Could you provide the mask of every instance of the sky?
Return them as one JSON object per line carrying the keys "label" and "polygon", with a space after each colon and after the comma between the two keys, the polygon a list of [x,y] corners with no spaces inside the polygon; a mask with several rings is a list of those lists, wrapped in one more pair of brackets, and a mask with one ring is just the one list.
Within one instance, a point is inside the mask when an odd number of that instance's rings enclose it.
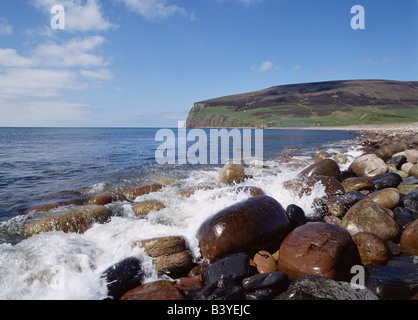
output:
{"label": "sky", "polygon": [[[384,79],[406,81],[418,81],[418,0],[149,0],[0,0],[0,127],[176,127],[179,120],[183,122],[195,102],[223,96],[259,90],[278,85],[336,80],[365,79]],[[351,9],[359,4],[364,10],[364,15]],[[64,11],[50,11],[57,4]],[[355,28],[360,22],[364,22],[364,28]]]}

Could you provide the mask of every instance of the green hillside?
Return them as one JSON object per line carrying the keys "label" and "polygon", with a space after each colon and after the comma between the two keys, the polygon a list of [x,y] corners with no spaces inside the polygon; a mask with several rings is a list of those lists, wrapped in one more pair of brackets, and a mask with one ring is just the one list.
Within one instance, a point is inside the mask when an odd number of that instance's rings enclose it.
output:
{"label": "green hillside", "polygon": [[418,122],[418,82],[405,82],[382,80],[350,80],[288,85],[274,87],[259,91],[213,99],[195,103],[194,107],[190,112],[186,123],[187,127],[294,127],[317,126],[341,126],[367,124],[383,124],[401,122]]}

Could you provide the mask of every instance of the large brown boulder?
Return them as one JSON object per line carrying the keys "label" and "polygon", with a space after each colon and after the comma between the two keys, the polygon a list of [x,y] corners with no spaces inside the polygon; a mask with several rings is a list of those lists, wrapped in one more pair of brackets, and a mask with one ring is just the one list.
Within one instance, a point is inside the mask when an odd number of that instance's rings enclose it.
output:
{"label": "large brown boulder", "polygon": [[400,241],[401,250],[410,255],[418,256],[418,220],[415,220],[415,221],[409,224],[406,228],[402,234]]}
{"label": "large brown boulder", "polygon": [[316,222],[301,226],[292,231],[283,241],[280,247],[278,261],[278,269],[288,275],[289,279],[293,281],[304,275],[315,275],[324,276],[336,280],[343,280],[347,278],[352,265],[356,263],[356,249],[350,234],[345,230],[337,226],[320,222]]}
{"label": "large brown boulder", "polygon": [[386,241],[382,239],[376,235],[372,233],[366,232],[359,232],[352,237],[358,249],[360,255],[361,261],[363,265],[385,265],[390,259],[392,255],[389,246]]}
{"label": "large brown boulder", "polygon": [[359,232],[368,232],[373,233],[385,240],[396,239],[400,230],[398,225],[392,217],[391,218],[392,211],[388,209],[380,207],[377,203],[369,199],[363,199],[350,208],[345,215],[340,226],[348,231],[352,235],[353,235]]}
{"label": "large brown boulder", "polygon": [[367,198],[372,200],[375,202],[380,206],[388,209],[392,209],[399,205],[400,199],[400,194],[398,190],[394,188],[387,188],[385,189],[376,191],[367,195]]}
{"label": "large brown boulder", "polygon": [[359,177],[367,178],[371,178],[377,175],[385,173],[388,171],[388,167],[386,163],[380,158],[375,154],[366,154],[358,158],[349,166],[348,170],[353,171]]}
{"label": "large brown boulder", "polygon": [[279,246],[282,239],[287,235],[289,227],[289,220],[282,206],[274,199],[268,196],[256,196],[231,206],[222,210],[208,219],[202,224],[197,232],[196,236],[199,241],[200,250],[203,257],[212,261],[218,258],[232,253],[243,252],[254,253],[260,250],[266,249],[273,245]]}
{"label": "large brown boulder", "polygon": [[304,170],[299,173],[299,177],[322,176],[326,176],[334,178],[338,180],[341,180],[341,172],[339,166],[334,160],[330,159],[324,159],[322,160],[317,162],[304,169]]}
{"label": "large brown boulder", "polygon": [[345,192],[357,191],[364,190],[373,190],[375,187],[374,183],[369,179],[365,178],[357,177],[352,177],[345,179],[341,182],[345,190]]}

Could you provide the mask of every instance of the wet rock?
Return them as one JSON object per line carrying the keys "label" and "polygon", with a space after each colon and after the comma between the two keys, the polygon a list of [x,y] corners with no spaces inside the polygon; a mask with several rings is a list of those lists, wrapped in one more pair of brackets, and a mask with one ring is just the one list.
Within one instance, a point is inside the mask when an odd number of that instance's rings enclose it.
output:
{"label": "wet rock", "polygon": [[341,217],[358,201],[356,197],[352,195],[346,194],[344,195],[339,195],[333,196],[326,198],[321,199],[321,202],[323,206],[325,206],[327,213],[331,214],[337,217]]}
{"label": "wet rock", "polygon": [[398,187],[402,185],[414,185],[418,184],[418,177],[414,176],[410,176],[412,177],[405,178]]}
{"label": "wet rock", "polygon": [[66,233],[83,233],[92,227],[96,223],[100,223],[102,224],[108,222],[112,213],[109,209],[103,206],[80,206],[76,207],[64,208],[58,212],[48,213],[35,218],[24,228],[24,236],[27,237],[44,232],[57,231],[62,231]]}
{"label": "wet rock", "polygon": [[106,193],[102,193],[94,196],[87,200],[86,205],[100,205],[102,206],[110,203],[114,201],[114,197],[110,194]]}
{"label": "wet rock", "polygon": [[394,239],[398,236],[400,230],[398,225],[390,215],[393,214],[389,209],[383,208],[372,200],[368,199],[365,199],[358,202],[352,207],[349,209],[344,217],[340,226],[348,231],[352,235],[353,235],[359,232],[368,232],[373,233],[385,240]]}
{"label": "wet rock", "polygon": [[248,253],[239,253],[223,257],[223,258],[213,263],[207,267],[203,275],[203,278],[205,285],[216,283],[222,279],[226,279],[235,285],[241,284],[242,280],[249,275],[249,261],[250,259]]}
{"label": "wet rock", "polygon": [[287,291],[275,298],[275,300],[354,300],[378,300],[378,297],[371,291],[365,288],[353,287],[349,282],[335,281],[324,276],[307,275],[299,278],[291,285]]}
{"label": "wet rock", "polygon": [[157,272],[161,274],[166,274],[170,276],[170,277],[174,279],[185,276],[194,265],[194,255],[188,250],[186,250],[181,252],[175,253],[154,258],[154,266]]}
{"label": "wet rock", "polygon": [[55,209],[67,206],[79,205],[81,203],[78,201],[60,201],[60,202],[45,204],[40,205],[29,208],[22,212],[23,215],[26,215],[30,213],[48,212]]}
{"label": "wet rock", "polygon": [[398,207],[393,210],[393,211],[395,215],[395,218],[394,218],[396,222],[400,227],[402,231],[412,222],[414,221],[414,220],[413,216],[402,207]]}
{"label": "wet rock", "polygon": [[290,283],[287,275],[279,271],[261,274],[257,274],[243,279],[242,284],[243,288],[248,291],[269,288],[277,290],[281,292],[285,291],[288,287]]}
{"label": "wet rock", "polygon": [[418,189],[418,184],[413,184],[411,185],[399,185],[397,188],[397,189],[401,194],[406,195],[415,190]]}
{"label": "wet rock", "polygon": [[418,220],[415,220],[415,221],[409,224],[405,229],[400,239],[400,246],[403,252],[414,256],[418,256]]}
{"label": "wet rock", "polygon": [[407,158],[405,156],[399,155],[401,156],[392,157],[389,161],[389,163],[394,165],[396,168],[396,169],[400,170],[403,164],[405,164],[407,162]]}
{"label": "wet rock", "polygon": [[171,300],[185,300],[185,299],[180,290],[176,287],[174,283],[166,280],[160,280],[150,283],[144,284],[129,291],[122,296],[120,300],[156,300],[160,301]]}
{"label": "wet rock", "polygon": [[407,194],[402,200],[403,206],[414,214],[418,214],[418,189],[415,189]]}
{"label": "wet rock", "polygon": [[226,301],[231,300],[235,301],[244,299],[244,292],[242,287],[231,284],[233,283],[228,283],[228,281],[220,280],[209,285],[205,287],[201,290],[194,296],[194,300],[207,300]]}
{"label": "wet rock", "polygon": [[339,226],[341,223],[341,219],[338,218],[334,216],[324,216],[323,218],[323,222],[333,225]]}
{"label": "wet rock", "polygon": [[135,215],[140,216],[145,215],[152,211],[156,211],[157,212],[161,210],[166,208],[164,204],[163,205],[160,201],[152,200],[148,200],[139,203],[134,206],[133,209]]}
{"label": "wet rock", "polygon": [[389,170],[385,162],[380,158],[374,154],[366,154],[354,160],[354,162],[349,166],[348,170],[352,171],[356,173],[358,177],[371,178],[377,175],[385,173]]}
{"label": "wet rock", "polygon": [[289,220],[282,206],[273,198],[266,196],[257,196],[241,202],[224,209],[205,221],[198,230],[196,236],[199,241],[200,250],[203,257],[211,261],[228,254],[245,251],[252,254],[262,249],[267,249],[273,245],[278,246],[289,230]]}
{"label": "wet rock", "polygon": [[126,198],[133,201],[134,200],[138,197],[147,194],[161,190],[164,186],[160,184],[150,184],[152,185],[147,185],[139,187],[132,188],[124,190],[122,193]]}
{"label": "wet rock", "polygon": [[264,273],[268,273],[272,272],[277,271],[277,264],[276,262],[270,253],[264,250],[263,250],[256,253],[253,259],[258,272],[261,274]]}
{"label": "wet rock", "polygon": [[194,267],[194,257],[188,249],[185,239],[180,236],[173,236],[169,237],[163,237],[133,242],[132,247],[138,246],[144,249],[145,253],[152,257],[155,269],[155,270],[161,274],[166,274],[175,279],[176,278],[184,276]]}
{"label": "wet rock", "polygon": [[108,294],[111,299],[119,300],[123,295],[130,290],[141,285],[145,274],[142,268],[141,262],[138,258],[134,257],[130,257],[112,266],[105,270],[102,274],[102,278],[106,281],[108,289]]}
{"label": "wet rock", "polygon": [[238,183],[240,183],[244,181],[246,176],[245,175],[245,171],[243,166],[239,164],[237,164],[229,163],[224,166],[219,175],[218,180],[221,182],[229,184]]}
{"label": "wet rock", "polygon": [[366,198],[369,199],[373,200],[375,202],[380,206],[388,209],[392,209],[399,205],[400,199],[400,194],[398,190],[394,188],[386,188],[388,189],[379,190],[372,193],[368,194]]}
{"label": "wet rock", "polygon": [[290,229],[292,230],[297,227],[306,223],[306,218],[305,213],[302,208],[296,205],[292,204],[290,204],[286,209],[286,213],[288,217],[290,225]]}
{"label": "wet rock", "polygon": [[382,159],[388,159],[397,154],[401,152],[402,152],[408,148],[408,144],[405,142],[397,142],[399,143],[394,143],[388,144],[383,146],[377,150],[376,149],[376,154],[382,157]]}
{"label": "wet rock", "polygon": [[202,276],[200,275],[196,275],[198,276],[188,277],[184,277],[177,279],[176,284],[176,285],[180,290],[185,291],[193,289],[202,288]]}
{"label": "wet rock", "polygon": [[381,175],[377,175],[374,177],[370,180],[374,183],[376,191],[377,190],[379,190],[387,188],[397,188],[400,183],[402,182],[402,178],[396,173],[392,173],[388,172],[390,173],[379,174]]}
{"label": "wet rock", "polygon": [[327,196],[331,196],[341,194],[345,192],[344,188],[341,183],[337,180],[333,178],[324,176],[311,176],[313,177],[308,177],[291,180],[287,181],[283,183],[283,187],[288,190],[295,193],[300,197],[304,195],[310,195],[313,189],[318,185],[322,185],[324,188]]}
{"label": "wet rock", "polygon": [[412,164],[416,164],[418,161],[418,150],[414,149],[410,149],[399,153],[394,154],[393,157],[400,156],[404,156],[406,157],[408,162]]}
{"label": "wet rock", "polygon": [[299,173],[299,177],[322,176],[328,176],[333,178],[337,180],[341,180],[341,172],[339,166],[334,160],[330,159],[324,159],[322,160],[317,162],[308,167]]}
{"label": "wet rock", "polygon": [[413,176],[418,177],[418,164],[413,165],[411,168],[410,168],[408,172],[409,176]]}
{"label": "wet rock", "polygon": [[349,233],[340,227],[320,222],[311,223],[298,227],[287,236],[280,246],[278,262],[278,269],[288,275],[290,280],[294,280],[303,275],[320,275],[339,280],[347,277],[351,267],[356,261],[355,250],[355,246]]}
{"label": "wet rock", "polygon": [[368,275],[366,282],[366,286],[382,300],[407,300],[418,292],[418,272],[412,272],[408,268],[389,267],[373,265],[366,266],[366,271]]}
{"label": "wet rock", "polygon": [[270,288],[267,288],[263,289],[259,289],[248,292],[245,292],[244,295],[245,300],[250,300],[248,301],[255,300],[253,301],[271,300],[275,297],[281,293],[280,291],[275,289]]}
{"label": "wet rock", "polygon": [[408,174],[409,176],[409,170],[415,165],[411,163],[406,163],[401,166],[401,171],[402,171]]}
{"label": "wet rock", "polygon": [[181,252],[187,250],[187,246],[186,242],[184,238],[180,236],[171,236],[169,237],[161,237],[155,238],[134,242],[131,246],[138,246],[144,249],[145,253],[151,257],[157,257],[171,254]]}
{"label": "wet rock", "polygon": [[346,192],[365,190],[372,190],[375,188],[374,184],[370,179],[357,177],[351,177],[353,178],[348,178],[342,181],[342,184]]}
{"label": "wet rock", "polygon": [[382,239],[376,235],[372,233],[364,232],[360,232],[355,234],[352,238],[358,249],[360,256],[362,264],[365,265],[371,264],[378,265],[385,265],[390,259],[392,255],[389,246],[386,241]]}

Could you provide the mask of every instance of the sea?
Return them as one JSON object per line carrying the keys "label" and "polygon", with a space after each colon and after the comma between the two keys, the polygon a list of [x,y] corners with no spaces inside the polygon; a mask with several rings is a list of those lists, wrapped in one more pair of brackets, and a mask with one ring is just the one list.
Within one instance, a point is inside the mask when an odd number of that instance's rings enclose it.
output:
{"label": "sea", "polygon": [[[156,138],[163,128],[0,128],[0,300],[102,300],[108,296],[107,286],[102,276],[104,270],[127,257],[135,256],[141,260],[146,274],[147,283],[161,278],[154,269],[151,259],[139,248],[132,249],[131,245],[134,241],[166,236],[183,236],[197,261],[201,259],[196,232],[204,221],[226,207],[247,199],[251,196],[247,191],[234,192],[234,186],[222,184],[217,180],[224,163],[197,163],[181,162],[161,164],[156,160],[156,153],[164,142]],[[312,158],[320,151],[345,155],[349,161],[340,168],[346,170],[352,160],[361,154],[358,141],[361,137],[351,132],[344,131],[269,129],[262,131],[262,159],[254,157],[251,164],[243,161],[248,179],[238,185],[259,187],[285,207],[292,203],[300,206],[307,215],[314,214],[311,205],[314,198],[324,195],[323,187],[319,185],[311,195],[299,198],[282,187],[283,182],[295,178],[302,167],[312,164]],[[23,237],[23,229],[33,215],[43,215],[39,213],[21,214],[28,208],[49,202],[48,195],[59,192],[66,194],[77,193],[87,197],[106,192],[115,194],[126,188],[145,185],[155,183],[166,185],[163,189],[137,198],[134,203],[122,200],[106,205],[113,213],[110,221],[104,224],[97,224],[82,234],[57,231],[38,234],[28,238]],[[145,200],[159,200],[165,205],[165,209],[139,217],[134,214],[132,208],[133,204]],[[210,186],[210,190],[199,190],[189,197],[182,197],[179,192],[198,186]],[[219,144],[219,153],[226,147],[232,152],[235,147],[231,138],[230,145]],[[176,140],[180,140],[179,128],[170,128]],[[188,148],[192,148],[195,140],[186,142]],[[209,138],[211,129],[202,129]],[[254,141],[252,153],[256,153]],[[254,140],[256,130],[252,130]]]}

